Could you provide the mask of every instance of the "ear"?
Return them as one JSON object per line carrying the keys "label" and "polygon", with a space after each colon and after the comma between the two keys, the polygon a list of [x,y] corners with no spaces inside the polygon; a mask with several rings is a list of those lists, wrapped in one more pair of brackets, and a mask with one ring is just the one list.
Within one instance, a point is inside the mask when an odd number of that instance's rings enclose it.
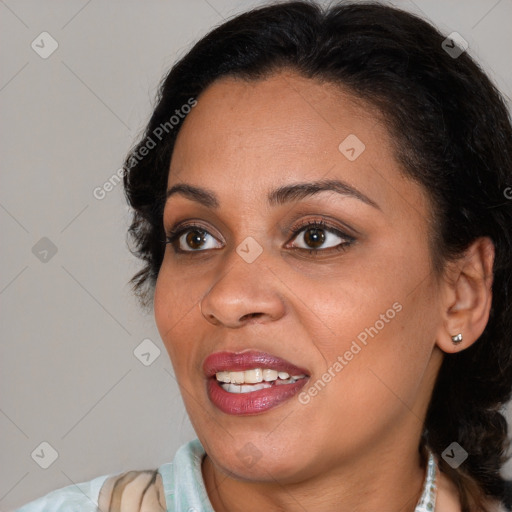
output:
{"label": "ear", "polygon": [[[442,293],[441,308],[442,322],[437,334],[436,343],[441,350],[447,353],[455,353],[471,346],[482,334],[488,322],[492,299],[493,266],[495,253],[494,243],[487,237],[482,237],[474,241],[461,258],[447,264],[442,280]],[[452,336],[462,334],[462,342],[455,344],[452,340]]]}

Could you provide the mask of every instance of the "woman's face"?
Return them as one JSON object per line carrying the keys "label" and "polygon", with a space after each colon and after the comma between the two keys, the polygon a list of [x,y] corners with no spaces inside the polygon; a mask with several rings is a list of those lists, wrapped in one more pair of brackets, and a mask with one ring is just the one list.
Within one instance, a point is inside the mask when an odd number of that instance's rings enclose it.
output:
{"label": "woman's face", "polygon": [[[441,356],[434,344],[439,323],[439,290],[429,255],[428,228],[429,203],[421,187],[400,174],[388,132],[371,108],[333,85],[305,79],[290,72],[281,72],[264,80],[247,82],[230,78],[217,81],[202,94],[179,133],[170,168],[167,190],[180,184],[167,199],[163,223],[174,242],[168,243],[155,290],[155,314],[158,328],[170,356],[186,407],[198,436],[215,466],[239,479],[296,481],[393,446],[416,447]],[[276,372],[307,376],[295,380]]]}

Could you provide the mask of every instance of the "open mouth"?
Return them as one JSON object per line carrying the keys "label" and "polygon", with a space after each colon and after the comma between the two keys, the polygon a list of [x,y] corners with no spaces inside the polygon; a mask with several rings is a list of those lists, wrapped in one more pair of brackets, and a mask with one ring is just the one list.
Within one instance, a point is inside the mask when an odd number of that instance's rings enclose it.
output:
{"label": "open mouth", "polygon": [[212,354],[205,359],[203,366],[204,372],[207,379],[207,392],[210,402],[224,413],[235,415],[260,414],[290,399],[299,392],[306,383],[309,377],[307,371],[271,354],[255,351],[245,351],[240,353],[228,352],[221,352]]}
{"label": "open mouth", "polygon": [[245,350],[241,352],[217,352],[208,356],[203,363],[203,369],[206,380],[206,392],[211,403],[218,409],[227,414],[237,415],[260,414],[289,400],[299,392],[309,379],[308,371],[299,367],[286,360],[268,353],[254,350]]}
{"label": "open mouth", "polygon": [[216,379],[224,390],[230,393],[236,393],[241,394],[246,393],[250,393],[264,389],[268,389],[274,386],[286,385],[293,384],[299,380],[307,378],[305,374],[291,375],[288,373],[270,369],[255,368],[243,371],[224,371],[215,373]]}

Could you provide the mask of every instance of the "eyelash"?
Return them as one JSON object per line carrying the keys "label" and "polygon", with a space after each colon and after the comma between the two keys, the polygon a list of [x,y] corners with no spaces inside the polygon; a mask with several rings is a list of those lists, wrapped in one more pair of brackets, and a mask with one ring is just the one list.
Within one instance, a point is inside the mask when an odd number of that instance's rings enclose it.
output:
{"label": "eyelash", "polygon": [[[329,253],[334,250],[339,252],[345,250],[357,240],[353,237],[348,235],[336,228],[327,224],[324,220],[309,220],[301,223],[292,229],[292,235],[289,240],[295,240],[299,234],[307,229],[320,229],[331,233],[345,240],[334,247],[323,249],[316,249],[312,248],[308,249],[297,247],[293,249],[308,252],[310,255],[317,256],[321,253]],[[204,252],[206,250],[183,250],[178,247],[176,243],[182,235],[190,231],[197,230],[212,236],[205,228],[198,224],[192,223],[180,226],[169,231],[166,237],[166,243],[171,245],[175,253],[191,255]]]}

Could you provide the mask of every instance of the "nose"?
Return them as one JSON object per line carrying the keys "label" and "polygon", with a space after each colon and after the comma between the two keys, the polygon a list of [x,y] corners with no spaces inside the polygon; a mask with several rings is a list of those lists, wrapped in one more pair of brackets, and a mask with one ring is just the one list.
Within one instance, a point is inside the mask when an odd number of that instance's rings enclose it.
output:
{"label": "nose", "polygon": [[285,304],[283,298],[279,292],[279,278],[262,261],[247,263],[235,253],[231,259],[232,263],[220,279],[215,282],[201,300],[200,307],[203,317],[212,324],[217,326],[221,325],[232,328],[239,328],[251,322],[264,323],[279,320],[285,313]]}

